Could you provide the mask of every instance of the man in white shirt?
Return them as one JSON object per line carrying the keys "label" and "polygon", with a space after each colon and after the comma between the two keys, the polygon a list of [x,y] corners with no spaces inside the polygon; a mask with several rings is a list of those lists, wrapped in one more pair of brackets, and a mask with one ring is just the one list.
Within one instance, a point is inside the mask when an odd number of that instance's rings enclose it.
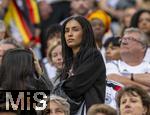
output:
{"label": "man in white shirt", "polygon": [[121,60],[111,62],[106,64],[106,67],[108,79],[116,81],[121,83],[126,86],[129,85],[136,85],[140,86],[145,89],[148,90],[150,89],[150,64],[149,62],[144,60],[146,49],[147,51],[147,40],[148,40],[144,33],[139,30],[140,29],[134,28],[130,28],[126,29],[123,36],[121,40],[121,46],[120,52],[121,56]]}
{"label": "man in white shirt", "polygon": [[150,64],[150,47],[148,47],[145,55],[144,60],[149,62]]}

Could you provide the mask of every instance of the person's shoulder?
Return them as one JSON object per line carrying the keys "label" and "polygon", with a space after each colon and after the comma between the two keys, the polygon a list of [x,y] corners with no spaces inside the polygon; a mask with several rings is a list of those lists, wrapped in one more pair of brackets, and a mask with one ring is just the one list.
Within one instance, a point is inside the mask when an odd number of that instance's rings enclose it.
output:
{"label": "person's shoulder", "polygon": [[112,60],[106,63],[106,65],[108,65],[112,64],[118,66],[119,64],[120,62],[121,64],[121,60]]}
{"label": "person's shoulder", "polygon": [[86,61],[85,60],[89,62],[87,63],[93,63],[102,65],[103,63],[104,65],[104,61],[102,56],[99,50],[95,48],[92,48],[87,50],[82,58],[82,61]]}
{"label": "person's shoulder", "polygon": [[85,55],[97,55],[95,54],[100,55],[101,55],[100,51],[96,48],[90,48],[86,50]]}
{"label": "person's shoulder", "polygon": [[89,58],[102,57],[102,56],[99,50],[95,48],[89,48],[86,52],[85,50],[84,57],[85,58],[89,57]]}

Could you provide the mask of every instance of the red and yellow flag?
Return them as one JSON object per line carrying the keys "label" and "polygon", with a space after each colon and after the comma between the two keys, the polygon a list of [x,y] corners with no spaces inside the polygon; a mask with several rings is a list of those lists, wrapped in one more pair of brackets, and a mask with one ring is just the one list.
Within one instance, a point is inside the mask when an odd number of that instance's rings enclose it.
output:
{"label": "red and yellow flag", "polygon": [[30,20],[26,20],[26,19],[21,11],[21,10],[18,5],[17,6],[16,0],[11,0],[7,11],[5,16],[4,19],[7,25],[9,26],[11,22],[15,22],[14,23],[20,34],[22,38],[21,38],[25,45],[29,44],[31,40],[34,36],[34,34],[29,25],[28,25],[29,23],[33,26],[40,23],[40,20],[39,13],[37,5],[36,0],[26,0],[27,12],[29,13],[28,16],[29,16],[28,19]]}

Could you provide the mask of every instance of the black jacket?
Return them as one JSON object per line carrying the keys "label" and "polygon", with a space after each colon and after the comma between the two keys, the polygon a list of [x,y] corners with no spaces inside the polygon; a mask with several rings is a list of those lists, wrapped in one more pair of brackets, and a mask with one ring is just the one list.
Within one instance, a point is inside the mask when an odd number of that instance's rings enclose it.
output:
{"label": "black jacket", "polygon": [[43,76],[38,77],[37,78],[35,74],[33,77],[28,78],[27,82],[28,84],[27,85],[27,89],[29,90],[33,90],[31,89],[36,90],[47,90],[51,91],[53,87],[52,83],[51,82],[47,76],[46,75],[45,73]]}
{"label": "black jacket", "polygon": [[[95,49],[88,49],[90,50],[86,51],[84,55],[82,56],[80,61],[75,64],[74,73],[74,75],[66,79],[62,86],[63,89],[68,96],[72,99],[77,102],[80,101],[85,101],[87,109],[92,105],[98,103],[104,103],[105,97],[106,78],[106,70],[104,62],[102,57],[99,51]],[[71,113],[72,115],[77,111],[76,108],[75,106],[75,108],[71,106]]]}

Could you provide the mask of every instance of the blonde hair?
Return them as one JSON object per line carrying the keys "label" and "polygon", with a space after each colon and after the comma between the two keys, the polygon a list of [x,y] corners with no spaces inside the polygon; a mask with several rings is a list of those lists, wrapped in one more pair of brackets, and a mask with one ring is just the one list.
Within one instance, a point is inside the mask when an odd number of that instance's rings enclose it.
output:
{"label": "blonde hair", "polygon": [[48,48],[47,52],[47,56],[49,61],[52,62],[52,55],[51,55],[53,50],[58,46],[61,45],[61,41],[56,39],[55,40],[54,39]]}

